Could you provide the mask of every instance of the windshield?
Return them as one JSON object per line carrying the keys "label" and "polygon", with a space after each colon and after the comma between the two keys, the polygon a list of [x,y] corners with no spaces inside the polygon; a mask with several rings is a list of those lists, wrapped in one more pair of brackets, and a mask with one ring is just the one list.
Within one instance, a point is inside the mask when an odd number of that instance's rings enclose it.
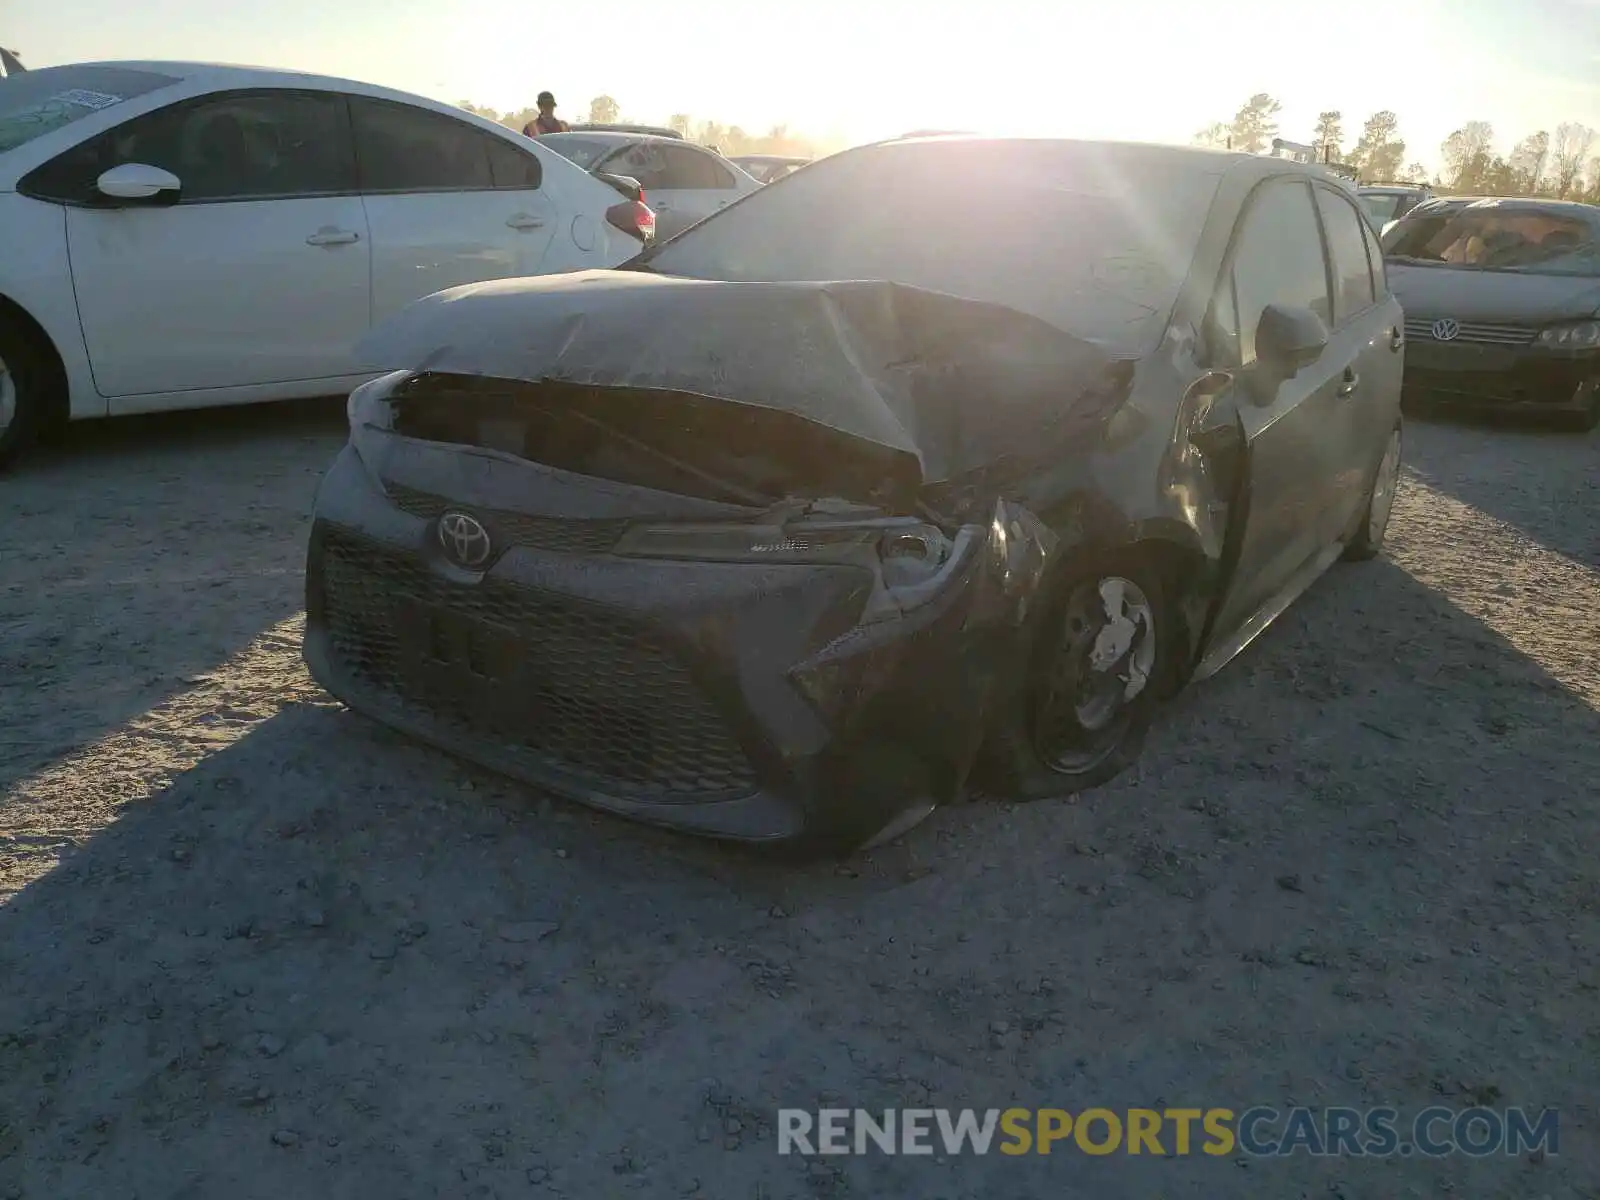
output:
{"label": "windshield", "polygon": [[1581,216],[1551,210],[1500,208],[1490,204],[1478,204],[1449,213],[1413,216],[1394,230],[1385,256],[1409,262],[1434,263],[1464,269],[1495,270],[1582,276],[1600,276],[1600,248],[1596,242],[1594,226]]}
{"label": "windshield", "polygon": [[0,79],[0,153],[13,149],[93,113],[154,90],[178,82],[175,78],[151,72],[112,67],[88,66],[69,66],[42,69]]}
{"label": "windshield", "polygon": [[1388,222],[1397,218],[1403,197],[1393,194],[1369,194],[1359,195],[1360,202],[1374,224],[1381,230]]}
{"label": "windshield", "polygon": [[1222,167],[1206,156],[1158,148],[1040,141],[890,143],[856,150],[807,166],[773,190],[763,189],[664,245],[649,257],[649,268],[667,274],[729,281],[884,280],[1003,305],[1037,316],[1077,336],[1139,351],[1158,340],[1178,294],[1220,180]]}
{"label": "windshield", "polygon": [[587,170],[594,166],[597,161],[620,144],[616,141],[587,138],[580,134],[549,134],[536,139],[570,161]]}

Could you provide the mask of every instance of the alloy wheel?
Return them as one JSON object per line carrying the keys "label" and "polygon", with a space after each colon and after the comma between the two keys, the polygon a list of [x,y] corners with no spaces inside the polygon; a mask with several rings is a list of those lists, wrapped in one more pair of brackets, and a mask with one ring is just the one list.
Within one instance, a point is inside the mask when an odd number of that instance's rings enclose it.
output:
{"label": "alloy wheel", "polygon": [[1082,580],[1069,595],[1054,653],[1043,663],[1033,712],[1033,747],[1042,763],[1057,774],[1080,775],[1097,767],[1115,752],[1130,725],[1133,704],[1151,683],[1156,664],[1157,636],[1154,606],[1139,584],[1120,575]]}

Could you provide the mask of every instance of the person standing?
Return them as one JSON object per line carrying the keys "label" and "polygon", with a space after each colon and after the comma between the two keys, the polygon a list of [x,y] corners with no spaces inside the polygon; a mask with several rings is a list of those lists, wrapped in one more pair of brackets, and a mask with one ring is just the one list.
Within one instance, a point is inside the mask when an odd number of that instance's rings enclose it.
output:
{"label": "person standing", "polygon": [[537,98],[539,116],[525,126],[523,132],[525,136],[534,137],[541,135],[569,131],[569,125],[555,115],[556,100],[549,91],[542,91]]}

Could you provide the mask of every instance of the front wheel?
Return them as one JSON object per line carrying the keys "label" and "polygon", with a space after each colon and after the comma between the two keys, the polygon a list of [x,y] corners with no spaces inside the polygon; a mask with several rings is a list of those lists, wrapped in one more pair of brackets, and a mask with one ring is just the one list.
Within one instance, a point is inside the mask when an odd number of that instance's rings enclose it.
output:
{"label": "front wheel", "polygon": [[1071,795],[1109,781],[1139,757],[1164,675],[1167,639],[1164,592],[1160,575],[1139,555],[1118,554],[1065,567],[1034,635],[1026,679],[997,719],[985,748],[986,767],[995,790],[1010,799],[1035,800]]}
{"label": "front wheel", "polygon": [[1391,432],[1371,486],[1359,525],[1346,546],[1343,556],[1348,561],[1366,561],[1377,557],[1382,550],[1399,480],[1402,440],[1402,427],[1398,422]]}
{"label": "front wheel", "polygon": [[32,341],[0,315],[0,469],[4,468],[25,451],[41,431],[45,409],[45,390],[49,383],[45,366]]}

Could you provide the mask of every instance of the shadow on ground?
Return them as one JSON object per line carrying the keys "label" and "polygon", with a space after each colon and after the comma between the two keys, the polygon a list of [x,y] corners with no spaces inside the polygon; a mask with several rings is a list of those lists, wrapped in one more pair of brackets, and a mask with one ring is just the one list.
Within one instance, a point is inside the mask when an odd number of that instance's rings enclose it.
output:
{"label": "shadow on ground", "polygon": [[[1594,865],[1600,718],[1498,637],[1387,562],[1336,570],[1227,673],[1179,698],[1137,771],[1079,803],[946,809],[899,844],[851,863],[788,870],[543,801],[328,706],[296,705],[174,781],[0,911],[0,1185],[21,1196],[385,1196],[1140,1197],[1580,1197],[1600,1174],[1593,1146],[1600,893]],[[1095,1158],[1059,1146],[1051,1157],[806,1160],[775,1154],[775,1110],[790,1106],[1248,1107],[1254,1104],[1471,1105],[1561,1107],[1562,1153],[1546,1160]]]}
{"label": "shadow on ground", "polygon": [[299,611],[306,525],[317,479],[341,440],[342,408],[335,399],[307,403],[169,414],[72,426],[61,443],[24,462],[2,480],[8,517],[0,528],[0,676],[6,683],[6,719],[0,731],[0,790],[127,723],[238,653],[259,633]]}

